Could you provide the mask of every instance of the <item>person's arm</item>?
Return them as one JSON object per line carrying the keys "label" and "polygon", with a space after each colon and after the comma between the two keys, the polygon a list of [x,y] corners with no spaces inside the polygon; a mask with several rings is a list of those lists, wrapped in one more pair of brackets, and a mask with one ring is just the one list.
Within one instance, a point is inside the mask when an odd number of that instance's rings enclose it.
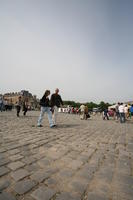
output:
{"label": "person's arm", "polygon": [[59,96],[61,105],[63,105],[63,102],[61,96]]}

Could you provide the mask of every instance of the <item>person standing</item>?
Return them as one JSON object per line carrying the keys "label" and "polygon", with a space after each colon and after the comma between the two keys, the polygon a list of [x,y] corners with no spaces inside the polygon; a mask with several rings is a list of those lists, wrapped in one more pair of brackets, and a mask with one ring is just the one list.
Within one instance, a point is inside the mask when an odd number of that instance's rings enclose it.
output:
{"label": "person standing", "polygon": [[51,128],[55,126],[52,120],[52,116],[51,109],[49,101],[49,97],[48,97],[50,94],[50,90],[46,90],[43,96],[40,101],[41,109],[40,116],[39,116],[37,125],[38,127],[42,127],[42,124],[41,124],[43,117],[44,113],[46,112],[48,116],[49,124]]}
{"label": "person standing", "polygon": [[51,99],[52,114],[52,118],[54,123],[54,125],[56,125],[57,119],[58,108],[63,105],[63,102],[61,96],[59,94],[59,90],[57,87],[54,94],[52,94]]}
{"label": "person standing", "polygon": [[16,103],[17,115],[17,117],[19,117],[20,109],[21,111],[22,102],[21,95],[20,97],[19,95],[18,100]]}
{"label": "person standing", "polygon": [[119,111],[120,121],[121,123],[125,123],[125,119],[124,106],[122,102],[119,107]]}

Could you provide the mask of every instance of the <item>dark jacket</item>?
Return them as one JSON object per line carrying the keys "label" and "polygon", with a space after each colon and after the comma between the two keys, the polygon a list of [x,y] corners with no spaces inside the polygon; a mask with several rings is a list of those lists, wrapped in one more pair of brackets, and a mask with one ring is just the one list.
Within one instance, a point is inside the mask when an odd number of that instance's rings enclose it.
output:
{"label": "dark jacket", "polygon": [[52,94],[51,99],[51,107],[55,106],[60,107],[60,105],[63,105],[63,102],[60,95],[56,94]]}
{"label": "dark jacket", "polygon": [[50,107],[49,98],[46,98],[45,94],[41,99],[40,101],[40,105],[43,107]]}

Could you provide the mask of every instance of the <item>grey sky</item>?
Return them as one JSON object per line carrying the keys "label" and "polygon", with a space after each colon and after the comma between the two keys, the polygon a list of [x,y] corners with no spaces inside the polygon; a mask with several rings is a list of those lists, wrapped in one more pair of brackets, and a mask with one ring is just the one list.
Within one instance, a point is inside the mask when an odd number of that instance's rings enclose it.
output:
{"label": "grey sky", "polygon": [[0,88],[0,93],[19,91],[22,89],[28,90],[39,97],[43,95],[45,89],[50,89],[52,93],[56,87],[59,87],[63,100],[73,100],[82,102],[91,101],[99,102],[100,100],[111,102],[132,100],[133,96],[132,88],[133,82],[133,1],[131,0],[0,0]]}

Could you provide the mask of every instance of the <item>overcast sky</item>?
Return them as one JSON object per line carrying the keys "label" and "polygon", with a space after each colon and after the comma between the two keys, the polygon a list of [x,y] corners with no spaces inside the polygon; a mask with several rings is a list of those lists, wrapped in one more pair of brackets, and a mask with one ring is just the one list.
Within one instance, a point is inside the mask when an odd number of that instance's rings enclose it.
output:
{"label": "overcast sky", "polygon": [[40,98],[46,89],[50,89],[52,94],[57,86],[60,90],[60,94],[64,100],[73,100],[82,102],[91,101],[98,102],[102,101],[111,102],[133,100],[133,93],[132,89],[133,83],[133,0],[0,0],[0,93],[19,91],[23,89],[28,90]]}

